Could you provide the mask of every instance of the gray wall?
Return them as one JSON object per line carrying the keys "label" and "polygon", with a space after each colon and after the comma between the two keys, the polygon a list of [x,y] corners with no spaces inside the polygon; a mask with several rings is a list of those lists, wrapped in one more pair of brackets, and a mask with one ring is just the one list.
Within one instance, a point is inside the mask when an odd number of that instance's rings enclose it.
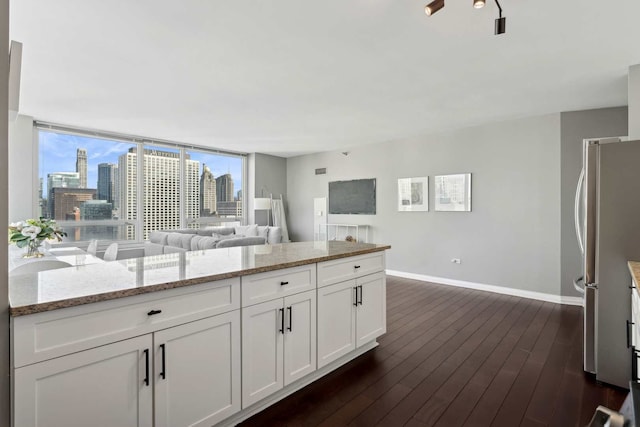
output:
{"label": "gray wall", "polygon": [[[290,220],[290,233],[295,240],[311,240],[313,236],[313,197],[327,197],[328,181],[365,178],[377,178],[377,215],[329,215],[328,222],[372,225],[373,241],[393,245],[387,256],[387,267],[393,270],[560,295],[560,113],[458,130],[441,134],[351,149],[347,156],[337,152],[320,153],[287,159],[287,189]],[[472,172],[472,212],[434,212],[433,207],[434,192],[433,175]],[[429,212],[397,212],[397,178],[429,176]],[[327,167],[327,175],[314,176],[314,168]],[[459,265],[450,262],[453,257],[463,260]]]}
{"label": "gray wall", "polygon": [[[253,193],[254,197],[268,197],[272,194],[274,198],[279,198],[281,194],[285,199],[285,208],[286,206],[287,184],[287,163],[285,158],[278,157],[259,153],[255,153],[250,156],[253,160],[254,167],[253,171],[254,175],[254,180],[248,179],[255,187]],[[255,222],[259,224],[267,224],[267,218],[268,211],[255,211]],[[271,220],[272,225],[274,220]]]}
{"label": "gray wall", "polygon": [[[0,61],[0,110],[0,224],[8,224],[8,106],[8,61],[9,33],[9,0],[0,0],[0,46],[4,46]],[[0,247],[0,425],[7,427],[10,423],[10,393],[9,360],[10,356],[9,343],[8,287],[7,245],[3,243]]]}
{"label": "gray wall", "polygon": [[629,67],[628,88],[629,123],[629,131],[628,135],[633,139],[640,139],[640,64]]}
{"label": "gray wall", "polygon": [[561,179],[561,271],[562,295],[571,296],[579,296],[573,286],[573,280],[582,274],[582,257],[577,242],[574,221],[574,204],[576,187],[582,164],[582,147],[583,139],[616,136],[626,136],[628,127],[628,114],[627,107],[620,107],[582,111],[566,112],[561,114],[561,162],[562,166]]}

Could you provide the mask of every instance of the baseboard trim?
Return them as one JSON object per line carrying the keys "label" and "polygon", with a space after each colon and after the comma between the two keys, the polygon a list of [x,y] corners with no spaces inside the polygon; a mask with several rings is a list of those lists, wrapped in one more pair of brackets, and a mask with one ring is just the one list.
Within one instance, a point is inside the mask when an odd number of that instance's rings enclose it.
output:
{"label": "baseboard trim", "polygon": [[393,270],[386,270],[387,275],[446,285],[491,292],[508,295],[566,305],[583,306],[583,299],[580,297],[573,297],[550,294],[511,288],[446,278],[432,276]]}

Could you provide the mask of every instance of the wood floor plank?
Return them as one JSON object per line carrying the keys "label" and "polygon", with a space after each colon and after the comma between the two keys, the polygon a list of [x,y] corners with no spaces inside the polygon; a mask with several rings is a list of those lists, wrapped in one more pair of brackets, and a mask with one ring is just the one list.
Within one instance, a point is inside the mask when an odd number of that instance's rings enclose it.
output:
{"label": "wood floor plank", "polygon": [[599,404],[617,409],[626,395],[625,390],[596,383],[592,377],[582,371],[582,311],[580,307],[572,307],[461,288],[450,287],[388,276],[387,282],[389,332],[380,339],[378,347],[243,422],[240,426],[305,426],[411,426],[416,427],[439,426],[585,426]]}

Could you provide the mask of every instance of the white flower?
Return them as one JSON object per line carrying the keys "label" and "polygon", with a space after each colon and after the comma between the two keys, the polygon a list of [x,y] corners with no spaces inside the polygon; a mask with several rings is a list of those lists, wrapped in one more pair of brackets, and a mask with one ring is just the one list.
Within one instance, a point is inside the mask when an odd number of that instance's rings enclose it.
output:
{"label": "white flower", "polygon": [[36,239],[38,235],[42,230],[40,227],[36,226],[27,226],[22,229],[21,233],[25,236],[29,237],[32,241]]}
{"label": "white flower", "polygon": [[11,225],[9,226],[15,228],[19,231],[21,231],[24,226],[25,226],[25,222],[24,221],[20,221],[18,222],[9,224]]}

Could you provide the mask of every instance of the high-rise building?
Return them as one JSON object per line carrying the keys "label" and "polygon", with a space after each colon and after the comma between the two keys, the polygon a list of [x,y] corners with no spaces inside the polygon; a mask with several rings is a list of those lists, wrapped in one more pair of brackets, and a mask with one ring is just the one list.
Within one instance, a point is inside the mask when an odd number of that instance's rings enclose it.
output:
{"label": "high-rise building", "polygon": [[216,203],[216,181],[209,167],[208,168],[205,163],[203,166],[203,171],[200,177],[200,216],[210,216],[215,214],[217,210]]}
{"label": "high-rise building", "polygon": [[48,213],[47,204],[47,200],[44,196],[43,189],[43,178],[39,176],[38,204],[39,208],[39,216],[41,217],[45,217],[45,218],[49,217]]}
{"label": "high-rise building", "polygon": [[51,214],[52,218],[56,220],[66,220],[69,218],[75,218],[76,208],[81,208],[84,202],[95,199],[96,193],[96,189],[78,188],[65,188],[55,187],[50,190],[50,203],[52,207]]}
{"label": "high-rise building", "polygon": [[47,175],[47,213],[46,211],[47,216],[53,218],[55,214],[54,210],[53,191],[54,188],[61,188],[65,189],[70,188],[80,188],[80,183],[79,174],[76,172],[55,172]]}
{"label": "high-rise building", "polygon": [[217,202],[229,202],[234,201],[234,187],[233,180],[231,174],[225,174],[216,178],[216,198]]}
{"label": "high-rise building", "polygon": [[79,188],[87,188],[87,153],[86,149],[78,148],[77,151],[76,167],[76,171],[79,175]]}
{"label": "high-rise building", "polygon": [[223,217],[226,216],[235,217],[239,218],[242,217],[242,201],[238,200],[237,201],[219,202],[217,204],[218,210],[218,214]]}
{"label": "high-rise building", "polygon": [[99,163],[98,168],[97,195],[98,200],[104,200],[111,204],[115,208],[118,190],[118,165],[111,163]]}
{"label": "high-rise building", "polygon": [[[93,225],[80,227],[68,227],[64,229],[74,229],[74,235],[79,235],[78,240],[100,239],[105,240],[119,240],[120,227],[109,225]],[[105,200],[89,200],[80,205],[80,212],[79,219],[88,221],[103,220],[108,220],[112,219],[113,205]]]}
{"label": "high-rise building", "polygon": [[88,200],[80,205],[80,220],[107,220],[111,219],[112,211],[112,204],[104,200]]}
{"label": "high-rise building", "polygon": [[[178,153],[169,152],[158,150],[144,149],[143,213],[143,239],[147,238],[150,231],[156,230],[180,228],[180,157]],[[137,156],[136,147],[131,147],[128,152],[120,156],[118,166],[120,178],[120,197],[119,215],[120,219],[136,220],[138,215],[137,208],[138,197],[136,185],[137,173]],[[187,154],[185,169],[185,180],[184,184],[185,198],[185,218],[190,219],[199,218],[199,162],[190,159]],[[133,227],[129,227],[127,231],[127,238],[131,239],[135,238]]]}

